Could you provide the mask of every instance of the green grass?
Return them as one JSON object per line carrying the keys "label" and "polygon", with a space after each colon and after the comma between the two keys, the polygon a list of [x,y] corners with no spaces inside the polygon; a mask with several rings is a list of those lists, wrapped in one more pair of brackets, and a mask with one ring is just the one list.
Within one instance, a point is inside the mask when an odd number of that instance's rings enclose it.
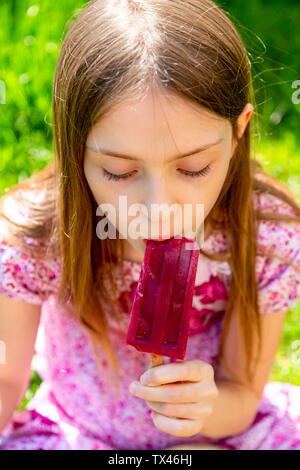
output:
{"label": "green grass", "polygon": [[30,383],[25,393],[21,403],[18,408],[17,411],[21,411],[21,410],[25,409],[29,401],[33,398],[39,387],[42,382],[42,380],[38,373],[34,370],[32,368],[31,373],[31,378]]}
{"label": "green grass", "polygon": [[25,179],[35,171],[41,170],[52,157],[52,114],[51,103],[52,89],[55,67],[64,33],[72,13],[85,4],[82,0],[65,0],[59,4],[59,8],[53,8],[53,2],[46,0],[0,0],[0,81],[5,84],[6,104],[0,104],[0,146],[1,150],[0,167],[0,196],[8,188]]}
{"label": "green grass", "polygon": [[294,193],[299,204],[300,202],[300,156],[299,141],[293,133],[286,131],[281,140],[262,137],[255,147],[255,151],[256,159],[261,162],[265,171],[279,180],[284,182]]}
{"label": "green grass", "polygon": [[[87,3],[81,0],[63,0],[57,9],[50,0],[1,0],[0,9],[0,82],[5,85],[6,104],[0,104],[0,197],[9,188],[43,168],[52,159],[52,112],[51,107],[52,85],[55,67],[61,43],[73,13]],[[255,5],[245,5],[238,0],[231,2],[218,2],[225,6],[230,3],[237,18],[268,44],[266,57],[257,42],[251,40],[251,54],[264,56],[265,63],[257,62],[253,68],[255,75],[263,67],[266,71],[272,67],[291,64],[293,70],[276,71],[275,75],[264,74],[267,90],[271,90],[271,97],[260,92],[257,96],[259,113],[265,126],[265,133],[256,145],[255,152],[256,158],[262,162],[266,171],[287,184],[292,189],[300,204],[300,156],[299,143],[296,138],[299,121],[300,105],[293,105],[291,101],[291,80],[299,78],[299,33],[289,25],[289,20],[298,25],[300,18],[300,12],[295,7],[296,2],[288,0],[289,7],[282,11],[282,2],[276,0],[272,3],[283,15],[257,15],[258,8],[266,4],[261,0],[255,0]],[[300,355],[297,348],[297,343],[300,339],[300,325],[299,321],[300,301],[287,314],[279,349],[276,355],[274,366],[269,381],[291,382],[300,386]],[[39,387],[41,380],[33,367],[30,384],[18,409],[24,409]],[[262,86],[261,74],[256,77],[256,86]],[[287,31],[279,37],[275,31]],[[290,15],[290,7],[293,7],[293,16]],[[266,100],[266,106],[262,107],[262,102]]]}
{"label": "green grass", "polygon": [[269,381],[275,381],[292,383],[300,386],[300,327],[299,323],[300,303],[299,300],[289,311],[284,322],[283,333],[281,339],[279,348],[277,351],[275,360]]}

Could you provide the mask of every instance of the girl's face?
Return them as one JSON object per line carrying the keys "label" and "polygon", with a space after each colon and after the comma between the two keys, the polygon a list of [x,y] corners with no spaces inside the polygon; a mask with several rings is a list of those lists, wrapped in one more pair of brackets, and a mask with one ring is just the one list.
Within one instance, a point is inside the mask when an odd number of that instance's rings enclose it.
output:
{"label": "girl's face", "polygon": [[[205,220],[208,216],[216,201],[224,183],[230,162],[236,147],[236,142],[233,138],[231,123],[202,107],[194,105],[183,98],[169,92],[154,95],[150,94],[140,99],[128,100],[112,110],[91,129],[87,137],[84,159],[84,172],[91,191],[98,205],[108,203],[113,205],[117,216],[115,226],[119,231],[119,196],[127,196],[127,209],[133,204],[142,204],[147,210],[149,225],[153,222],[151,215],[152,204],[178,204],[184,212],[184,204],[191,204],[194,209],[196,204],[203,203]],[[146,244],[140,239],[133,239],[129,236],[124,241],[124,250],[137,260],[142,261]],[[248,103],[238,121],[238,135],[241,136],[252,114],[253,107]],[[177,228],[171,226],[170,236],[184,235],[183,227]],[[193,210],[189,228],[196,231],[195,220],[197,211]],[[136,214],[131,216],[127,215],[127,223],[138,216]],[[141,238],[151,238],[150,227],[148,234]],[[162,236],[160,224],[158,236]]]}

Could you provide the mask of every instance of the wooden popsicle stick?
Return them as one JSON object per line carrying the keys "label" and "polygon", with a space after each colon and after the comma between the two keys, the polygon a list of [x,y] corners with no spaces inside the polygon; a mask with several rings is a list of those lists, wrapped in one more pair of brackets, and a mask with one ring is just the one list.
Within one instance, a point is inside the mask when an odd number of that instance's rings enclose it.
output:
{"label": "wooden popsicle stick", "polygon": [[151,366],[150,368],[164,364],[163,360],[163,356],[155,354],[156,353],[151,353]]}

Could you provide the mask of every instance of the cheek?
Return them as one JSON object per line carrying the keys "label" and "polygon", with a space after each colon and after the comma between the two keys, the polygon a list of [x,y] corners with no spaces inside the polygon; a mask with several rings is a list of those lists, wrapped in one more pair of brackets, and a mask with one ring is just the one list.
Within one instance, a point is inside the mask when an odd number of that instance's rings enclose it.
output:
{"label": "cheek", "polygon": [[229,163],[226,161],[215,166],[211,174],[208,178],[200,179],[199,182],[193,189],[189,188],[187,193],[186,190],[181,197],[182,201],[187,201],[193,203],[193,204],[200,203],[204,204],[204,218],[206,218],[210,212],[214,205],[221,191],[225,181],[227,174]]}
{"label": "cheek", "polygon": [[207,208],[205,208],[206,216],[214,205],[223,187],[227,175],[229,163],[225,162],[217,168],[215,170],[212,177],[208,181],[205,187],[205,195],[203,195],[207,205]]}
{"label": "cheek", "polygon": [[95,174],[92,167],[89,163],[84,160],[83,167],[84,176],[85,176],[87,183],[92,193],[94,194],[95,188],[97,187],[96,182]]}
{"label": "cheek", "polygon": [[228,158],[220,162],[220,164],[216,167],[216,171],[214,176],[215,182],[215,191],[219,194],[223,186],[227,176],[231,160],[229,155]]}
{"label": "cheek", "polygon": [[110,185],[105,184],[99,172],[99,168],[94,165],[87,163],[89,162],[84,162],[83,169],[86,180],[89,187],[95,199],[98,204],[106,202],[111,202],[112,197],[116,198],[115,197],[115,192],[108,186]]}

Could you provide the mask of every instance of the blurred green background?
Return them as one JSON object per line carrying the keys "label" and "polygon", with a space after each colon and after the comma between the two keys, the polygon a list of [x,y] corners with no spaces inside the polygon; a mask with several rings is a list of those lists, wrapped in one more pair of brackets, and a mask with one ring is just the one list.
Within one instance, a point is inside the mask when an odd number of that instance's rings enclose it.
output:
{"label": "blurred green background", "polygon": [[[53,75],[62,40],[73,18],[86,3],[80,0],[64,0],[57,5],[49,0],[1,0],[0,9],[0,197],[6,189],[27,178],[33,173],[43,168],[52,159],[52,115],[51,104]],[[256,0],[245,2],[238,0],[217,2],[228,14],[242,36],[251,61],[259,127],[255,132],[252,156],[259,160],[267,172],[286,183],[292,189],[300,204],[300,161],[299,138],[300,106],[293,97],[296,91],[292,86],[295,81],[300,79],[300,11],[299,0],[274,1]],[[300,300],[288,313],[270,380],[294,383],[300,386]],[[23,409],[35,393],[42,381],[34,369],[35,356],[33,357],[31,381],[19,409]]]}

